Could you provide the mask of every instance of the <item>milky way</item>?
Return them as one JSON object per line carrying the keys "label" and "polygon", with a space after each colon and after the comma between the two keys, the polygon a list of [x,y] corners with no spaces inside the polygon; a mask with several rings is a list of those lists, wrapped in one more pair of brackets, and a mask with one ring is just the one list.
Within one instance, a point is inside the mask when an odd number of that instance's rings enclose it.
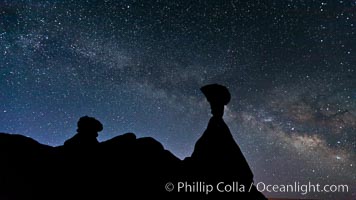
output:
{"label": "milky way", "polygon": [[[56,146],[75,134],[77,120],[84,115],[94,116],[104,124],[104,130],[98,139],[102,141],[127,132],[133,132],[139,137],[154,137],[181,159],[191,154],[195,143],[205,129],[210,116],[208,104],[198,88],[208,83],[219,83],[227,86],[232,94],[231,103],[226,107],[225,119],[254,172],[256,182],[262,181],[270,184],[305,183],[309,181],[322,184],[349,184],[349,193],[312,193],[302,196],[309,198],[338,199],[350,199],[356,197],[356,49],[356,2],[351,0],[335,1],[235,1],[163,1],[158,0],[92,1],[0,1],[0,131],[26,135],[46,144]],[[300,193],[266,193],[267,196],[301,197]]]}

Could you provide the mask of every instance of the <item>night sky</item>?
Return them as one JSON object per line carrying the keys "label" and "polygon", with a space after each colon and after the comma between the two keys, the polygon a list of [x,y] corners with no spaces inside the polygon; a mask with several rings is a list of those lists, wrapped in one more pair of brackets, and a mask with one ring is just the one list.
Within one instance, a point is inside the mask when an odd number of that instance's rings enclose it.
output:
{"label": "night sky", "polygon": [[153,137],[181,159],[191,154],[195,143],[206,128],[210,115],[210,107],[200,89],[204,84],[218,83],[228,87],[232,95],[231,103],[227,105],[224,118],[254,172],[256,182],[262,181],[268,184],[290,184],[296,181],[306,185],[310,181],[315,184],[349,184],[349,193],[315,193],[302,196],[298,193],[267,193],[266,196],[335,199],[355,199],[356,192],[356,0],[301,0],[201,1],[141,0],[103,1],[70,1],[0,0],[0,131],[25,135],[52,146],[62,145],[64,141],[76,133],[76,123],[81,116],[87,115],[95,117],[103,123],[104,128],[98,139],[102,141],[127,132],[133,132],[139,137]]}

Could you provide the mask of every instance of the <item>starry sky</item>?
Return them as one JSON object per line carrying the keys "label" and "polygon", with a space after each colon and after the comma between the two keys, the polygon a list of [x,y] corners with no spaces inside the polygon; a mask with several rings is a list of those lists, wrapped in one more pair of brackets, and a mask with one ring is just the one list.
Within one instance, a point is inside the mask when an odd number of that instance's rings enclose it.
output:
{"label": "starry sky", "polygon": [[164,147],[182,159],[192,153],[196,141],[202,134],[210,117],[210,108],[199,88],[205,84],[218,83],[228,87],[232,95],[232,101],[227,105],[224,118],[254,172],[256,182],[262,181],[268,184],[314,183],[327,184],[349,184],[349,193],[313,193],[302,196],[298,193],[267,193],[266,196],[335,199],[355,199],[356,192],[356,0],[269,0],[240,1],[236,0],[219,1],[211,0],[180,1],[160,0],[123,0],[119,1],[101,0],[54,0],[48,1],[26,0],[0,0],[0,131],[26,135],[48,145],[57,146],[75,134],[77,120],[83,115],[95,116],[105,126],[98,139],[102,141],[127,132],[133,132],[139,137],[153,137],[162,143]]}

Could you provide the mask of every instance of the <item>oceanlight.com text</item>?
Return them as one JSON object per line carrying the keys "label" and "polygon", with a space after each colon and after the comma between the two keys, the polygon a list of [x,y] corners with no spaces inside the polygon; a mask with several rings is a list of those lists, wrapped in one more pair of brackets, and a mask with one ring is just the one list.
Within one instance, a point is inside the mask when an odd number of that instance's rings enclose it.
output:
{"label": "oceanlight.com text", "polygon": [[299,193],[303,195],[305,195],[309,193],[336,193],[340,192],[344,193],[349,191],[349,189],[348,185],[344,184],[339,185],[331,184],[327,184],[323,185],[318,183],[314,184],[310,182],[306,183],[308,184],[303,184],[299,182],[295,182],[292,184],[268,184],[261,182],[260,182],[256,184],[256,186],[257,190],[261,192],[278,193]]}

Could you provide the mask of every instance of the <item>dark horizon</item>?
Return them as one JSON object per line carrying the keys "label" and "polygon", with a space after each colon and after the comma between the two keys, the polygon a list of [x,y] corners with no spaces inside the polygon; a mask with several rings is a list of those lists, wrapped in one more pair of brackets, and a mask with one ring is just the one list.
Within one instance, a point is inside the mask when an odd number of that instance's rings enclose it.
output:
{"label": "dark horizon", "polygon": [[[74,1],[31,1],[21,0],[0,2],[0,132],[17,133],[33,138],[41,143],[53,146],[61,145],[75,134],[77,120],[84,115],[92,116],[101,121],[104,127],[98,138],[101,142],[128,132],[133,132],[139,137],[153,137],[180,159],[191,155],[195,143],[205,129],[210,116],[209,105],[199,88],[205,84],[217,83],[227,86],[232,94],[231,102],[226,107],[224,119],[254,173],[257,182],[261,181],[271,184],[289,184],[297,181],[301,183],[348,184],[352,192],[332,194],[323,193],[309,194],[304,197],[326,199],[355,198],[356,166],[356,71],[355,62],[356,2],[352,0],[334,1],[238,1],[234,0],[222,2],[210,1],[203,2],[139,0],[78,2]],[[288,193],[286,197],[300,197],[299,194]]]}

